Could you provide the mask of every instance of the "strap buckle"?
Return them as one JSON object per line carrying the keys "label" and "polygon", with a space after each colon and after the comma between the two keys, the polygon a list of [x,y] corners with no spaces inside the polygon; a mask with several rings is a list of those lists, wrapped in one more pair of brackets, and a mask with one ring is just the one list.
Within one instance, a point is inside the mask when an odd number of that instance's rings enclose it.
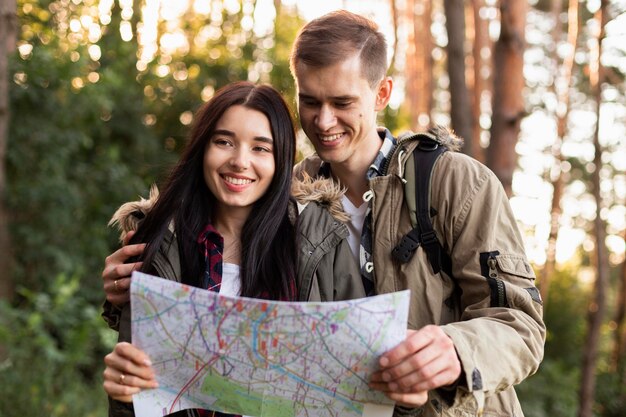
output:
{"label": "strap buckle", "polygon": [[420,235],[420,240],[422,244],[426,247],[430,246],[434,244],[438,244],[439,242],[433,229],[425,232]]}
{"label": "strap buckle", "polygon": [[407,263],[412,257],[415,251],[419,246],[420,242],[414,239],[409,233],[402,237],[402,238],[396,247],[392,251],[392,255],[395,259],[401,263]]}

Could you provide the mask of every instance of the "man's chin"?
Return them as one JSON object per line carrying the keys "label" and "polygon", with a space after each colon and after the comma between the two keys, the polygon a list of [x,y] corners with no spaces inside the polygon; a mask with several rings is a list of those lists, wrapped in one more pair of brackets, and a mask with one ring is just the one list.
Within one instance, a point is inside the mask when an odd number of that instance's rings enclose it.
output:
{"label": "man's chin", "polygon": [[327,153],[323,154],[318,153],[319,158],[325,163],[333,165],[337,165],[342,163],[345,160],[337,155],[331,155]]}

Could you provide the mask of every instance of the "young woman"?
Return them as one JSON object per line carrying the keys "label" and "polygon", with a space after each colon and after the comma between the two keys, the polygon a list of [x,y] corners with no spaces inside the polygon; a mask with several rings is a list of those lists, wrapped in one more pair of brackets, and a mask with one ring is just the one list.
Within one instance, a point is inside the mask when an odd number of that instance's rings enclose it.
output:
{"label": "young woman", "polygon": [[[348,234],[340,208],[340,191],[330,185],[311,181],[300,183],[295,188],[300,213],[296,221],[296,205],[290,203],[291,176],[295,153],[295,132],[290,112],[280,94],[271,87],[239,82],[223,87],[197,113],[190,140],[179,161],[167,180],[160,196],[151,195],[151,200],[125,204],[113,218],[126,227],[139,219],[140,225],[131,241],[148,243],[140,258],[141,271],[225,294],[277,300],[313,299],[322,301],[364,297],[358,268],[352,258],[346,238]],[[130,343],[130,307],[128,303],[117,306],[107,303],[104,315],[112,326],[120,331],[119,343],[105,359],[104,388],[111,399],[109,416],[134,415],[129,402],[140,389],[156,387],[155,375],[145,354]],[[176,415],[221,415],[200,410],[184,410]],[[118,279],[112,279],[107,292],[118,292]]]}

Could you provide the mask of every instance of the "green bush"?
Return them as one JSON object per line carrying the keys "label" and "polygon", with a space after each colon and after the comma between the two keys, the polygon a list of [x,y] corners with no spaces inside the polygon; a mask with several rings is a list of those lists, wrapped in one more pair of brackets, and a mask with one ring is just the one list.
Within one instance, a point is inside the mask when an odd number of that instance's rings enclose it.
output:
{"label": "green bush", "polygon": [[0,302],[0,346],[4,347],[3,361],[0,365],[0,383],[3,393],[0,397],[0,415],[5,417],[40,416],[89,416],[98,417],[107,415],[106,396],[102,388],[103,357],[113,346],[116,334],[108,329],[100,316],[99,309],[89,303],[79,295],[80,283],[78,278],[58,275],[50,287],[52,291],[35,293],[23,288],[19,290],[23,301],[19,307]]}

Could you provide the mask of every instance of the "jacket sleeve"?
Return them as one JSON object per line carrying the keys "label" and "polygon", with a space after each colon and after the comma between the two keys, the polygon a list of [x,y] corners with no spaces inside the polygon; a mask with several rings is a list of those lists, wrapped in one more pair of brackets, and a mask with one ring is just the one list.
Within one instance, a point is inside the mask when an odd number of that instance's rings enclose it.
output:
{"label": "jacket sleeve", "polygon": [[460,320],[443,326],[443,330],[452,338],[463,367],[464,380],[459,383],[474,394],[479,405],[484,397],[499,392],[517,384],[536,371],[542,359],[545,337],[542,303],[534,283],[534,273],[526,258],[522,238],[507,197],[499,181],[492,172],[482,165],[462,155],[446,155],[441,161],[439,184],[433,184],[433,197],[443,209],[435,218],[439,231],[443,231],[446,248],[452,259],[452,272],[461,291],[460,304]]}
{"label": "jacket sleeve", "polygon": [[108,417],[134,417],[135,415],[133,405],[132,403],[125,403],[115,400],[110,397],[108,397],[109,406]]}
{"label": "jacket sleeve", "polygon": [[117,306],[113,304],[106,299],[103,304],[103,310],[101,315],[111,329],[119,331],[120,319],[122,310],[121,307]]}

